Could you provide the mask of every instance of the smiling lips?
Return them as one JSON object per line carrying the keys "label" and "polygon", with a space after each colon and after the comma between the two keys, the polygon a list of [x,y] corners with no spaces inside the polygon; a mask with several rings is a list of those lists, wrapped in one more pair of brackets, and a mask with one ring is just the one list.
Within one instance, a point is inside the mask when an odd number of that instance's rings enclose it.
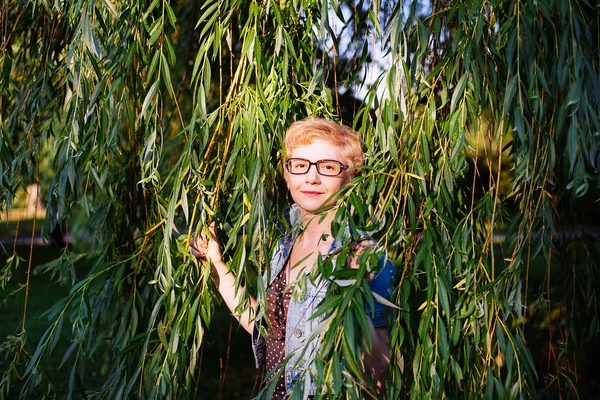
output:
{"label": "smiling lips", "polygon": [[320,192],[308,191],[302,191],[303,194],[307,196],[312,197],[318,196],[324,194]]}

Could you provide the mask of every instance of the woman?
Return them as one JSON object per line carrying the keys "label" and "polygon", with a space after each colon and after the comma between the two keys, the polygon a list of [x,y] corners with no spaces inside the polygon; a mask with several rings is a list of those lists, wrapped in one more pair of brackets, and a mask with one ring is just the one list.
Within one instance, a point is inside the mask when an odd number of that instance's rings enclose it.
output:
{"label": "woman", "polygon": [[[313,282],[306,275],[316,265],[317,259],[333,253],[345,244],[346,239],[339,241],[334,240],[332,230],[338,193],[358,172],[356,168],[364,163],[364,155],[358,135],[352,129],[327,119],[308,119],[292,124],[285,137],[285,147],[287,158],[284,163],[284,177],[294,203],[286,213],[288,232],[279,240],[273,254],[268,272],[263,278],[267,293],[258,293],[259,300],[250,298],[250,307],[240,315],[236,315],[235,310],[241,299],[242,290],[235,291],[235,277],[223,262],[220,246],[216,240],[214,223],[209,228],[212,237],[208,239],[202,232],[189,246],[194,256],[207,258],[213,266],[212,277],[226,304],[242,325],[253,337],[253,350],[258,366],[266,362],[266,368],[278,380],[273,398],[284,398],[299,380],[310,379],[303,375],[310,371],[318,340],[307,340],[320,319],[310,318],[325,295],[329,282],[321,277]],[[389,346],[386,334],[384,308],[381,304],[376,304],[373,310],[368,310],[371,317],[369,323],[372,345],[371,354],[362,354],[379,389],[389,360]],[[370,289],[384,298],[388,298],[395,269],[385,256],[380,259],[380,269],[370,276]],[[372,240],[363,240],[356,246],[354,257],[348,264],[355,269],[359,254],[366,248],[374,245]],[[300,297],[292,296],[293,287],[300,284],[304,291]],[[253,317],[264,314],[269,322],[260,326]],[[265,296],[266,311],[260,312],[260,296]],[[285,360],[285,373],[274,374]],[[266,339],[260,332],[266,325]],[[310,394],[314,394],[316,389],[313,381]]]}

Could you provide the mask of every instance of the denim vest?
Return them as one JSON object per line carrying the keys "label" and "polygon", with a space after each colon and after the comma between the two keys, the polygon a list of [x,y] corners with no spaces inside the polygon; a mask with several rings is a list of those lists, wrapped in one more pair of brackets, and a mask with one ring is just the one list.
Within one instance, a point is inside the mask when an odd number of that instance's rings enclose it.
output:
{"label": "denim vest", "polygon": [[[324,317],[309,319],[325,296],[329,282],[321,277],[312,282],[308,277],[304,277],[306,286],[301,296],[292,296],[287,312],[286,329],[285,356],[287,360],[285,366],[285,381],[287,393],[291,392],[296,382],[301,378],[305,371],[309,372],[319,343],[319,337],[307,341],[313,330],[321,321]],[[285,235],[279,241],[276,246],[271,260],[269,273],[262,277],[266,289],[285,266],[298,233],[298,224],[301,220],[299,207],[295,204],[286,211],[286,219],[291,229],[291,234]],[[395,268],[385,253],[379,260],[379,269],[374,278],[369,283],[370,290],[387,299],[390,294],[392,280],[396,272]],[[266,351],[266,344],[265,339],[260,333],[256,320],[252,337],[252,345],[257,368],[265,363]],[[376,302],[372,311],[367,304],[367,312],[376,328],[388,325],[384,305]],[[334,240],[328,254],[331,254],[344,245],[343,241]],[[311,378],[309,394],[314,394],[316,388]],[[260,304],[260,292],[256,303]],[[307,374],[304,379],[310,379]]]}

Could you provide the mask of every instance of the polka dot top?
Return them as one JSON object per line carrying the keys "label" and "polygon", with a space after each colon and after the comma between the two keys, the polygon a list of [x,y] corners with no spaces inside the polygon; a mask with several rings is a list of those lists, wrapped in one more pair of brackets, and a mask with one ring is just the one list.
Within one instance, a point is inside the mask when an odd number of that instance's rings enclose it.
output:
{"label": "polka dot top", "polygon": [[[268,309],[267,315],[271,324],[266,343],[266,370],[271,372],[282,363],[285,357],[285,347],[286,329],[287,313],[291,296],[291,289],[286,290],[286,284],[285,267],[268,288],[266,298]],[[273,399],[284,399],[286,393],[285,382],[285,376],[283,372],[279,377],[275,391],[273,395]]]}

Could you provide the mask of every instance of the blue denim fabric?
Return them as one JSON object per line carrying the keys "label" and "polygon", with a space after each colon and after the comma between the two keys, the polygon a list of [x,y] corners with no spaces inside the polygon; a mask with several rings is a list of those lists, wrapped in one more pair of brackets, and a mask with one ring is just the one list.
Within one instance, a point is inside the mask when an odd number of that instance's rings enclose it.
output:
{"label": "blue denim fabric", "polygon": [[[285,368],[285,380],[287,392],[291,392],[295,383],[303,376],[304,371],[311,368],[314,356],[317,349],[318,338],[306,342],[314,328],[322,321],[323,317],[310,319],[319,304],[325,297],[329,281],[318,277],[313,283],[306,276],[306,288],[301,297],[292,296],[289,305],[286,324],[286,341],[285,354],[288,359]],[[298,224],[301,220],[299,207],[295,204],[286,212],[286,218],[292,233],[281,238],[277,244],[272,257],[268,273],[263,276],[264,287],[268,287],[284,267],[289,257],[294,242],[298,233]],[[374,278],[369,283],[370,290],[387,299],[390,295],[392,280],[397,271],[385,253],[380,259],[379,268]],[[255,322],[252,338],[253,350],[257,367],[264,364],[266,355],[266,343],[264,338],[260,333]],[[367,304],[366,309],[375,327],[383,327],[387,325],[386,308],[383,304],[375,302],[373,310]],[[334,241],[328,253],[329,255],[343,246],[343,241]],[[310,383],[310,394],[314,394],[315,390],[314,383]]]}

